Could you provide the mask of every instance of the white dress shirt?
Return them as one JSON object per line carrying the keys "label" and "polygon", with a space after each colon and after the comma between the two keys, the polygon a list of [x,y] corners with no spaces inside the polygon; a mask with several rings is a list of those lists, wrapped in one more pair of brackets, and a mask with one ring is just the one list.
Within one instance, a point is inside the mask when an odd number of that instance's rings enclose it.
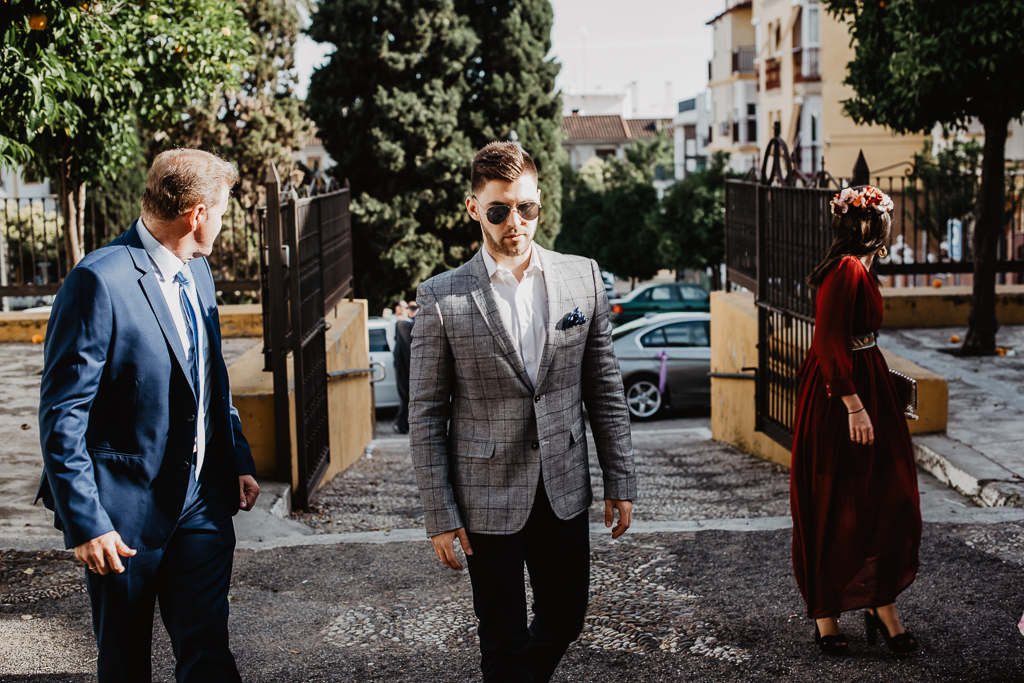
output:
{"label": "white dress shirt", "polygon": [[509,269],[499,266],[484,246],[483,259],[496,297],[497,307],[503,324],[516,344],[531,382],[536,388],[541,362],[541,358],[546,340],[547,313],[546,308],[546,293],[543,270],[537,250],[531,245],[530,262],[520,282]]}
{"label": "white dress shirt", "polygon": [[[155,268],[155,274],[175,325],[188,363],[192,362],[188,331],[181,304],[180,295],[181,286],[175,279],[184,264],[176,255],[160,243],[148,230],[140,217],[137,223],[139,236]],[[199,380],[198,395],[204,398],[199,404],[196,425],[204,425],[204,438],[196,440],[195,448],[196,458],[196,478],[198,479],[204,460],[206,444],[210,434],[209,406],[211,397],[210,376],[211,370],[209,336],[206,332],[203,310],[197,298],[196,289],[190,293],[185,290],[195,312],[198,323],[196,346],[199,352]],[[191,280],[195,283],[195,272]]]}

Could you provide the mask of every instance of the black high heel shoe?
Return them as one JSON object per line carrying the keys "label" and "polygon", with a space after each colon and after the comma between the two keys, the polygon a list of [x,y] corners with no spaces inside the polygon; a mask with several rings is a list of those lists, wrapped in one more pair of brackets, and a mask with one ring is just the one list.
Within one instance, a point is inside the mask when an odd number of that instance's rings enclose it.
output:
{"label": "black high heel shoe", "polygon": [[869,610],[865,614],[865,623],[867,640],[869,644],[874,645],[877,641],[877,635],[879,631],[890,651],[897,654],[906,654],[914,651],[919,647],[916,639],[908,632],[901,633],[894,636],[890,635],[887,628],[880,618]]}
{"label": "black high heel shoe", "polygon": [[819,647],[822,653],[830,655],[844,655],[848,653],[848,645],[846,637],[842,633],[834,635],[821,636],[816,621],[815,624],[815,642]]}

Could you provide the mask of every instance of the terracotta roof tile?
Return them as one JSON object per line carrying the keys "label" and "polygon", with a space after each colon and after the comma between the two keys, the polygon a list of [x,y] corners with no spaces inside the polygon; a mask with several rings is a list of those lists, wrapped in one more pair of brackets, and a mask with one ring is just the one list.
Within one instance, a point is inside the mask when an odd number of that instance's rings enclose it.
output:
{"label": "terracotta roof tile", "polygon": [[673,133],[672,119],[626,119],[625,122],[629,129],[631,138],[648,138],[656,136],[660,122],[660,127],[665,130],[670,138]]}
{"label": "terracotta roof tile", "polygon": [[661,121],[668,134],[672,136],[672,119],[625,119],[617,115],[576,115],[563,117],[562,130],[567,140],[592,140],[596,139],[611,140],[619,140],[654,137],[657,132],[657,122]]}

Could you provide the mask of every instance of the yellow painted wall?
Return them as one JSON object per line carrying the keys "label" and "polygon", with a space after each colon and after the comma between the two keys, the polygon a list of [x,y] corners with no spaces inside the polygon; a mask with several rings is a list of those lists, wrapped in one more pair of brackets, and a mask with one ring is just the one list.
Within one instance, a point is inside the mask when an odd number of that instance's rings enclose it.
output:
{"label": "yellow painted wall", "polygon": [[[754,429],[756,416],[754,380],[711,378],[712,434],[714,439],[732,444],[744,452],[787,466],[791,464],[791,453],[768,437]],[[713,292],[711,296],[712,334],[711,372],[716,373],[741,373],[743,367],[757,367],[757,314],[752,292]],[[919,421],[907,421],[911,434],[945,431],[948,417],[948,384],[944,378],[890,352],[882,349],[889,367],[918,381]]]}
{"label": "yellow painted wall", "polygon": [[270,476],[276,474],[274,405],[273,404],[273,373],[263,371],[264,361],[262,345],[258,343],[245,353],[228,368],[233,403],[239,413],[243,431],[250,445],[259,476]]}
{"label": "yellow painted wall", "polygon": [[[867,164],[872,171],[911,160],[913,153],[922,151],[925,135],[895,135],[886,127],[857,125],[842,113],[842,101],[855,95],[852,87],[842,84],[847,75],[846,66],[854,57],[854,51],[850,44],[850,30],[848,25],[840,22],[822,10],[822,77],[821,82],[823,149],[825,166],[835,177],[850,177],[859,152],[863,150]],[[908,166],[900,166],[880,173],[895,176],[902,175]]]}
{"label": "yellow painted wall", "polygon": [[[262,348],[257,346],[247,352],[229,368],[233,399],[241,417],[243,431],[250,443],[259,474],[265,476],[275,474],[276,468],[272,373],[263,372]],[[360,458],[372,438],[372,395],[368,375],[362,374],[328,381],[328,403],[330,414],[330,463],[321,484],[325,484]],[[331,327],[326,334],[327,372],[364,368],[368,363],[367,301],[360,300],[340,303],[326,318]],[[292,448],[292,487],[298,480],[297,452],[295,426],[294,381],[289,362],[289,384],[290,428]]]}
{"label": "yellow painted wall", "polygon": [[[948,286],[939,288],[922,287],[910,289],[882,288],[884,312],[883,326],[887,328],[967,327],[971,298],[971,286]],[[1024,325],[1024,285],[996,285],[997,300],[996,315],[1000,324]]]}
{"label": "yellow painted wall", "polygon": [[[751,380],[711,378],[712,434],[714,439],[732,444],[743,451],[789,467],[791,460],[790,452],[762,433],[754,430],[756,412],[755,401],[755,382]],[[757,367],[757,315],[752,294],[748,292],[713,292],[711,296],[711,346],[711,371],[715,373],[740,373],[743,367]]]}
{"label": "yellow painted wall", "polygon": [[[369,375],[355,375],[331,380],[329,384],[328,399],[330,414],[330,430],[331,462],[323,480],[324,484],[358,460],[373,437],[373,402]],[[368,367],[369,348],[367,322],[367,301],[360,300],[340,304],[336,307],[334,316],[327,318],[332,327],[327,333],[327,372]]]}
{"label": "yellow painted wall", "polygon": [[[36,335],[44,339],[49,318],[49,311],[40,312],[0,312],[0,342],[31,342]],[[227,305],[219,307],[222,334],[224,338],[262,337],[262,313],[260,304],[251,305]]]}

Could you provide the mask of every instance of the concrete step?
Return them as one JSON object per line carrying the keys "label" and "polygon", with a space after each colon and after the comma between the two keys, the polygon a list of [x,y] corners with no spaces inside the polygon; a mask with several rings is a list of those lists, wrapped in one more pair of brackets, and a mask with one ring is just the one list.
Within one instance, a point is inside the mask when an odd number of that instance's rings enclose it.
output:
{"label": "concrete step", "polygon": [[914,436],[915,458],[919,465],[942,482],[973,500],[976,504],[986,507],[1024,507],[1024,481],[1012,472],[973,448],[944,434],[930,434]]}

